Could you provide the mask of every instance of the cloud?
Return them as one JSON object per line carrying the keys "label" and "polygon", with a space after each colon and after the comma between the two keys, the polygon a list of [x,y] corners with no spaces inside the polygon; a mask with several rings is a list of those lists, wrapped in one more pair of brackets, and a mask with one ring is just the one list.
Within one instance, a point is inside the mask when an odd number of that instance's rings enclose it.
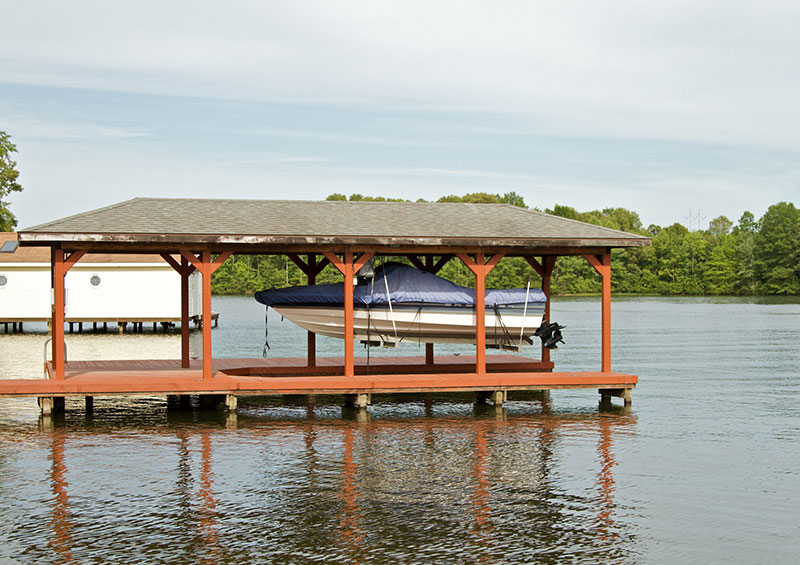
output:
{"label": "cloud", "polygon": [[151,134],[138,129],[131,129],[87,122],[68,120],[61,121],[57,120],[42,121],[29,118],[17,118],[13,117],[4,117],[3,126],[9,131],[13,131],[16,136],[32,139],[69,140],[114,140],[149,137]]}
{"label": "cloud", "polygon": [[800,132],[789,124],[800,122],[800,76],[793,72],[800,47],[800,5],[794,2],[679,1],[659,4],[635,2],[460,2],[317,1],[290,3],[239,0],[225,3],[145,0],[132,4],[92,0],[76,4],[30,0],[15,6],[15,22],[0,39],[0,80],[151,93],[344,105],[459,109],[526,116],[545,134],[658,139],[768,146],[800,151]]}

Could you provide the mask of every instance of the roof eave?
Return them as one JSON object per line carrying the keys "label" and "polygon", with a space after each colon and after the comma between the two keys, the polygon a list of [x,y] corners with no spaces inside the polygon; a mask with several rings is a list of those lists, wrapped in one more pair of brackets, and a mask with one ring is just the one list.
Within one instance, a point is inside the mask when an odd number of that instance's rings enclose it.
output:
{"label": "roof eave", "polygon": [[181,246],[226,247],[241,247],[245,250],[254,247],[277,247],[318,246],[322,247],[343,246],[384,247],[390,249],[400,247],[426,248],[430,247],[477,248],[565,248],[603,247],[607,248],[630,247],[640,247],[650,245],[651,239],[633,234],[628,238],[465,238],[393,236],[327,236],[243,235],[175,234],[86,233],[28,232],[18,232],[21,246],[47,246],[60,244],[70,246],[100,248],[107,246],[136,248],[151,248],[156,245],[171,249]]}

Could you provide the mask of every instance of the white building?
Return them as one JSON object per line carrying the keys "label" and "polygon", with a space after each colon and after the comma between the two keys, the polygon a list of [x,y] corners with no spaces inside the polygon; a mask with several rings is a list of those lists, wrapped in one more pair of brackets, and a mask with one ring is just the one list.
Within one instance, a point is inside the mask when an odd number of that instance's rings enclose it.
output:
{"label": "white building", "polygon": [[[180,275],[158,255],[104,254],[87,254],[70,269],[66,276],[66,322],[156,323],[180,321]],[[51,269],[49,248],[17,247],[13,253],[0,253],[0,323],[35,322],[49,321],[51,314]],[[200,275],[196,270],[190,277],[190,318],[201,316]],[[15,232],[0,232],[0,245],[17,240]]]}

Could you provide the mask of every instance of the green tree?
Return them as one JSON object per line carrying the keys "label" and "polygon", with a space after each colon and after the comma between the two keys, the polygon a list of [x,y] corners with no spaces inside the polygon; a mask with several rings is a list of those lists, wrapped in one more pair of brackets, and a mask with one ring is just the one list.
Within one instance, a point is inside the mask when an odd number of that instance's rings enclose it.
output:
{"label": "green tree", "polygon": [[17,221],[15,217],[9,209],[10,203],[5,200],[10,193],[22,191],[22,187],[17,181],[19,173],[16,169],[17,162],[11,160],[11,153],[16,152],[17,148],[10,140],[10,136],[4,132],[0,130],[0,231],[11,231],[17,225]]}
{"label": "green tree", "polygon": [[757,243],[756,252],[757,268],[766,290],[770,294],[800,294],[800,224],[800,211],[792,203],[780,202],[769,207],[759,222],[760,226],[756,239]]}
{"label": "green tree", "polygon": [[498,204],[505,203],[524,208],[526,207],[523,197],[512,191],[502,195],[483,192],[468,193],[462,196],[452,195],[443,196],[436,201],[438,202],[447,202],[451,203]]}
{"label": "green tree", "polygon": [[736,237],[731,233],[733,222],[724,216],[720,216],[710,222],[707,237],[709,249],[705,272],[705,287],[710,294],[734,294],[735,286],[737,259]]}

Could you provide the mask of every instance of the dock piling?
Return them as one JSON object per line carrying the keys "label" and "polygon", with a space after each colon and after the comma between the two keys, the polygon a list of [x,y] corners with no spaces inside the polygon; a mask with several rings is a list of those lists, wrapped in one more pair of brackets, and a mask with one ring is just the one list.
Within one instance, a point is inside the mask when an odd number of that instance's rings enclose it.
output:
{"label": "dock piling", "polygon": [[630,406],[632,403],[632,388],[616,388],[614,389],[598,389],[601,396],[601,403],[607,404],[611,402],[611,397],[615,397],[622,398],[625,406]]}
{"label": "dock piling", "polygon": [[357,408],[360,410],[366,410],[366,408],[371,402],[371,394],[367,393],[359,393],[355,394],[349,394],[345,395],[345,407]]}
{"label": "dock piling", "polygon": [[40,407],[41,414],[47,416],[58,413],[63,413],[65,410],[65,397],[61,396],[62,397],[38,397],[38,403]]}

